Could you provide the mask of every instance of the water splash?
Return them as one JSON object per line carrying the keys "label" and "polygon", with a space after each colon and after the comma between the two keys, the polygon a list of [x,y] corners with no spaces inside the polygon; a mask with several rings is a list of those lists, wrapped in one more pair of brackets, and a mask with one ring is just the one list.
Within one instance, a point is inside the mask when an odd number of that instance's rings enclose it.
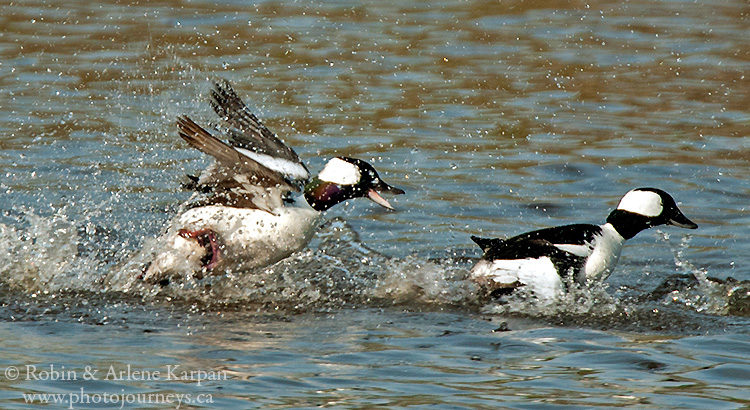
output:
{"label": "water splash", "polygon": [[86,289],[99,281],[100,262],[81,255],[78,248],[81,241],[75,224],[69,221],[63,210],[58,210],[53,216],[43,217],[30,212],[23,212],[19,220],[19,228],[0,223],[0,266],[0,275],[4,284],[34,294],[38,292],[48,293],[72,289]]}
{"label": "water splash", "polygon": [[[190,275],[174,279],[167,284],[148,283],[138,278],[148,260],[159,247],[159,238],[145,240],[140,250],[116,263],[89,247],[96,246],[96,229],[92,229],[88,220],[78,224],[70,220],[62,210],[44,218],[31,212],[21,212],[14,224],[0,224],[1,285],[17,296],[19,292],[33,296],[58,295],[82,300],[105,294],[108,299],[128,298],[148,303],[197,307],[201,310],[230,309],[261,313],[290,313],[367,306],[402,306],[409,309],[454,307],[497,317],[510,315],[548,319],[557,324],[603,326],[620,323],[630,326],[640,320],[651,328],[662,326],[664,320],[659,311],[680,306],[690,307],[694,312],[716,315],[747,315],[749,285],[734,281],[717,282],[684,258],[682,253],[689,247],[690,239],[685,237],[675,249],[675,265],[685,273],[644,297],[621,299],[611,294],[604,283],[584,287],[570,282],[568,291],[553,303],[544,303],[520,291],[501,300],[484,300],[477,285],[468,279],[471,259],[429,259],[416,254],[394,259],[370,249],[344,220],[334,219],[324,224],[309,247],[274,265],[250,271],[231,271],[199,278]],[[116,245],[99,243],[100,248],[112,248]]]}
{"label": "water splash", "polygon": [[664,304],[680,304],[699,312],[720,315],[726,315],[733,314],[750,315],[750,284],[732,279],[722,280],[710,277],[707,269],[697,267],[685,257],[692,239],[692,235],[683,235],[678,244],[671,243],[669,234],[659,231],[662,238],[669,246],[673,254],[675,267],[682,275],[675,277],[670,277],[651,293],[652,299],[660,298]]}
{"label": "water splash", "polygon": [[502,299],[501,303],[490,303],[484,306],[482,310],[487,313],[498,314],[521,314],[527,316],[555,318],[563,315],[571,317],[582,316],[603,317],[614,314],[622,309],[617,300],[607,292],[608,286],[604,283],[595,283],[588,286],[583,286],[571,281],[567,286],[567,290],[553,301],[543,302],[521,289]]}
{"label": "water splash", "polygon": [[451,260],[436,261],[428,260],[413,255],[402,259],[390,259],[384,266],[384,271],[371,291],[374,297],[389,300],[396,304],[417,302],[426,303],[461,305],[475,305],[479,298],[479,290],[477,285],[468,279],[468,269],[464,264]]}
{"label": "water splash", "polygon": [[207,305],[230,305],[240,303],[258,310],[278,310],[299,311],[371,304],[469,304],[476,299],[474,284],[466,280],[467,268],[450,262],[440,263],[413,256],[400,259],[387,257],[367,247],[352,228],[341,219],[334,219],[324,224],[308,248],[266,268],[243,271],[226,271],[219,275],[206,275],[200,278],[193,275],[174,277],[168,282],[149,283],[139,279],[143,269],[160,245],[160,239],[148,240],[143,249],[127,260],[111,273],[107,281],[109,290],[155,297],[198,302]]}

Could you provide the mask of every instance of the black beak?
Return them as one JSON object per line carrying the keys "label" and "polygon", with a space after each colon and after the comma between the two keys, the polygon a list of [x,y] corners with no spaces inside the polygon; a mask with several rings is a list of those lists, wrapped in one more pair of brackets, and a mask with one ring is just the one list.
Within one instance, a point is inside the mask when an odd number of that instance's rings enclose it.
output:
{"label": "black beak", "polygon": [[672,225],[683,228],[694,229],[698,228],[698,225],[693,222],[686,217],[679,209],[675,208],[675,211],[672,216],[668,219],[667,224]]}
{"label": "black beak", "polygon": [[389,185],[381,180],[372,188],[375,190],[382,193],[387,193],[396,195],[405,194],[405,191],[399,188],[394,187]]}

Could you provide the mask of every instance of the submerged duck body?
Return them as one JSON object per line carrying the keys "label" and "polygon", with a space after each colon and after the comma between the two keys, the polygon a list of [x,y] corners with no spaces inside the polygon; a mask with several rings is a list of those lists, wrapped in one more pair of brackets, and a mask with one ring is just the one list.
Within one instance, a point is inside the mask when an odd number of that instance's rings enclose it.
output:
{"label": "submerged duck body", "polygon": [[585,284],[606,279],[617,264],[624,242],[643,230],[653,226],[667,224],[695,230],[697,225],[684,216],[671,196],[663,190],[652,188],[639,188],[630,191],[623,197],[616,208],[602,225],[578,224],[555,227],[530,232],[506,239],[488,239],[472,236],[472,240],[483,249],[484,254],[471,270],[470,277],[487,291],[496,294],[506,294],[522,287],[527,289],[540,299],[554,299],[564,291],[569,281]]}
{"label": "submerged duck body", "polygon": [[331,159],[316,177],[312,177],[295,152],[284,144],[253,115],[227,82],[216,83],[211,93],[211,105],[223,121],[222,134],[229,139],[229,144],[219,140],[186,116],[178,118],[177,124],[180,136],[192,146],[213,157],[217,160],[197,178],[193,177],[190,187],[197,191],[187,205],[188,209],[174,219],[167,232],[161,239],[160,249],[145,269],[142,278],[149,281],[163,281],[173,275],[193,274],[196,278],[211,272],[232,270],[238,271],[270,265],[305,247],[314,235],[324,211],[350,198],[367,197],[387,209],[394,209],[377,191],[401,195],[404,191],[384,183],[373,166],[356,158],[338,157]]}

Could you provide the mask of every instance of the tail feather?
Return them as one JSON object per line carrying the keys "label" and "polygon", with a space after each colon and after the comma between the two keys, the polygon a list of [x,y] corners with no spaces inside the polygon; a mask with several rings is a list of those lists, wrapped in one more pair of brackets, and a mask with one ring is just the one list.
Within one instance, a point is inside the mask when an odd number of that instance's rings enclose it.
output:
{"label": "tail feather", "polygon": [[495,247],[502,245],[504,241],[498,238],[483,238],[476,236],[472,235],[471,238],[482,250],[486,252],[488,250]]}

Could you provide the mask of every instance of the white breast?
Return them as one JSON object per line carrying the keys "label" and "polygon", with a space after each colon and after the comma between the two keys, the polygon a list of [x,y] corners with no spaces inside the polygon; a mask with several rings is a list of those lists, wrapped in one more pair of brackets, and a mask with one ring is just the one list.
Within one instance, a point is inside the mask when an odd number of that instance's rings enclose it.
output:
{"label": "white breast", "polygon": [[491,289],[506,287],[518,281],[535,294],[537,298],[550,300],[555,298],[564,290],[562,281],[554,265],[548,256],[534,259],[496,260],[492,261],[482,260],[475,265],[469,276],[476,282]]}
{"label": "white breast", "polygon": [[177,217],[163,239],[163,246],[149,267],[144,278],[161,277],[165,275],[195,273],[202,269],[200,262],[206,251],[193,239],[185,239],[177,233],[182,229],[193,231],[208,228],[215,232],[222,247],[221,262],[215,269],[220,271],[229,268],[236,272],[269,265],[278,261],[305,247],[312,237],[319,222],[320,213],[308,207],[286,207],[278,209],[277,216],[263,210],[214,206],[206,206],[191,209]]}
{"label": "white breast", "polygon": [[608,223],[601,226],[602,230],[602,235],[595,238],[593,251],[587,260],[582,271],[587,282],[598,281],[602,281],[607,278],[616,265],[619,258],[624,241],[624,239],[614,228],[611,224]]}

